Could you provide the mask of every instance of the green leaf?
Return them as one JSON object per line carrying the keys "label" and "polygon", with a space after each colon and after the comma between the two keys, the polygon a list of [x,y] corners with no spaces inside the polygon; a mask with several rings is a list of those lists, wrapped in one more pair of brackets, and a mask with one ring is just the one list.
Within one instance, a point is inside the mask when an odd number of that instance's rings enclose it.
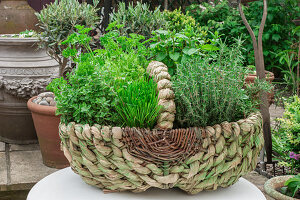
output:
{"label": "green leaf", "polygon": [[270,34],[269,33],[265,33],[264,35],[263,33],[263,38],[266,40],[268,40],[270,36]]}
{"label": "green leaf", "polygon": [[281,36],[277,34],[273,34],[272,36],[272,40],[275,40],[277,43],[281,37]]}
{"label": "green leaf", "polygon": [[158,53],[158,55],[156,57],[157,62],[158,61],[162,61],[163,60],[167,57],[167,53],[163,52],[162,52]]}
{"label": "green leaf", "polygon": [[169,55],[172,60],[176,62],[179,58],[180,57],[180,53],[178,52],[169,52]]}
{"label": "green leaf", "polygon": [[186,54],[185,54],[182,56],[181,63],[184,63],[191,57]]}
{"label": "green leaf", "polygon": [[198,49],[194,48],[185,48],[184,50],[183,48],[183,53],[189,55],[190,56],[198,52]]}
{"label": "green leaf", "polygon": [[215,51],[219,50],[219,48],[213,45],[209,44],[204,44],[206,45],[202,45],[201,48],[202,50],[209,51]]}
{"label": "green leaf", "polygon": [[273,20],[274,16],[272,14],[268,14],[267,17],[270,22]]}
{"label": "green leaf", "polygon": [[156,43],[154,43],[150,44],[150,49],[154,49],[158,44],[161,44],[158,42]]}
{"label": "green leaf", "polygon": [[299,190],[300,186],[300,174],[299,174],[294,177],[287,180],[284,184],[284,185],[288,187],[287,190],[292,196],[293,198],[298,190]]}

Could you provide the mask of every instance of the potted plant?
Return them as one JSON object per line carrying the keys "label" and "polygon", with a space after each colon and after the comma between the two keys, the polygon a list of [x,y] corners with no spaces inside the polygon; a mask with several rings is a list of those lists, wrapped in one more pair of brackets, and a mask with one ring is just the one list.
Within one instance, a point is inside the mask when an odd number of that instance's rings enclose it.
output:
{"label": "potted plant", "polygon": [[52,78],[56,78],[58,75],[58,63],[47,54],[45,49],[39,49],[37,44],[38,40],[37,35],[34,31],[29,31],[27,30],[18,34],[4,34],[0,35],[0,140],[9,143],[16,143],[20,144],[25,143],[31,143],[36,142],[36,135],[30,111],[27,108],[26,103],[29,98],[41,92],[45,91],[45,88]]}
{"label": "potted plant", "polygon": [[[245,79],[245,83],[248,84],[254,83],[257,78],[256,70],[255,69],[256,67],[252,65],[250,65],[248,66],[249,72],[246,77]],[[275,78],[274,73],[273,73],[269,71],[265,71],[266,81],[270,83],[272,83],[272,82]],[[274,89],[272,89],[272,91],[268,93],[268,97],[269,107],[273,102],[274,104]]]}
{"label": "potted plant", "polygon": [[265,183],[264,188],[267,194],[272,197],[279,200],[295,200],[300,198],[300,174],[299,174],[295,176],[291,175],[287,176],[280,176],[272,178]]}
{"label": "potted plant", "polygon": [[[238,67],[241,63],[240,54],[236,53],[240,47],[223,49],[212,63],[211,54],[203,56],[196,56],[177,66],[174,75],[170,76],[167,66],[160,62],[154,61],[148,65],[147,56],[147,49],[142,42],[145,37],[133,34],[129,37],[119,36],[118,31],[110,31],[101,38],[102,49],[91,51],[88,44],[90,39],[86,34],[89,30],[78,26],[79,32],[71,35],[65,42],[72,46],[64,51],[64,55],[72,58],[77,66],[67,79],[55,79],[49,86],[56,96],[57,111],[61,116],[61,123],[59,127],[60,137],[62,141],[62,148],[74,171],[81,176],[86,183],[101,188],[106,192],[125,191],[142,192],[151,187],[166,188],[177,187],[191,194],[195,194],[203,190],[214,190],[220,187],[227,187],[235,183],[240,177],[255,168],[258,155],[263,145],[262,122],[261,115],[256,111],[256,107],[244,86],[243,68]],[[79,44],[86,47],[86,53],[78,53],[74,47]]]}
{"label": "potted plant", "polygon": [[[39,40],[42,47],[47,49],[48,53],[59,63],[59,76],[62,77],[66,72],[66,68],[68,60],[62,56],[62,50],[68,46],[60,44],[67,38],[67,36],[74,31],[75,24],[82,24],[88,27],[93,27],[98,19],[96,12],[98,11],[91,5],[84,3],[80,4],[77,0],[62,0],[60,1],[56,0],[55,2],[49,5],[40,12],[35,14],[38,16],[40,31],[41,29]],[[41,150],[44,164],[50,167],[61,168],[65,167],[69,165],[63,154],[60,150],[60,142],[58,128],[60,117],[55,114],[57,108],[54,99],[54,94],[50,92],[43,93],[28,100],[27,105],[31,111]]]}

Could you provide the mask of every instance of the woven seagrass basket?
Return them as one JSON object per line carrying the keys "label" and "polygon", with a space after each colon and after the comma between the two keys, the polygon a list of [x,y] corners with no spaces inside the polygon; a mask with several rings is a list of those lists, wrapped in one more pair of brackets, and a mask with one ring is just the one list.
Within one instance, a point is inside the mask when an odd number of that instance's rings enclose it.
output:
{"label": "woven seagrass basket", "polygon": [[62,148],[74,172],[80,175],[86,183],[101,188],[105,192],[112,192],[129,190],[133,192],[142,192],[151,187],[155,187],[165,189],[177,187],[191,194],[195,194],[203,190],[215,190],[219,187],[227,187],[233,184],[243,175],[255,169],[259,153],[263,145],[262,120],[260,113],[252,113],[248,118],[233,122],[227,122],[203,128],[194,127],[182,129],[172,129],[174,118],[174,94],[171,88],[170,77],[164,64],[159,62],[151,62],[148,67],[147,72],[157,81],[160,103],[163,108],[158,120],[158,126],[153,130],[134,128],[124,128],[95,125],[91,126],[72,123],[59,125],[59,132],[62,142]]}

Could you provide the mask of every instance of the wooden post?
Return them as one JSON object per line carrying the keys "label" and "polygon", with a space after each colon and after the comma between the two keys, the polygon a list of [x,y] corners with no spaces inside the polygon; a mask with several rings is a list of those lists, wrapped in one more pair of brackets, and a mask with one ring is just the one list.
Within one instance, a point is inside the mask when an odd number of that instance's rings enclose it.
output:
{"label": "wooden post", "polygon": [[[267,15],[267,0],[263,0],[264,5],[263,14],[259,30],[258,39],[256,40],[254,33],[247,20],[242,9],[242,6],[240,1],[238,7],[242,19],[251,37],[253,44],[255,58],[256,72],[259,79],[264,80],[266,79],[263,53],[262,38],[263,31]],[[270,120],[269,105],[267,97],[267,92],[261,92],[260,95],[261,104],[260,105],[260,109],[263,119],[263,130],[264,134],[265,146],[267,157],[267,163],[272,163],[272,140],[271,133]]]}

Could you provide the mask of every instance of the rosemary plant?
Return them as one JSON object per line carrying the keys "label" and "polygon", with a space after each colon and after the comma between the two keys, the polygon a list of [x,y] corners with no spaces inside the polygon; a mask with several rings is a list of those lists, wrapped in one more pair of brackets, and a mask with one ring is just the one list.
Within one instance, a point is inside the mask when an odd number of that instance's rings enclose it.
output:
{"label": "rosemary plant", "polygon": [[220,52],[213,52],[207,56],[203,57],[193,57],[187,61],[177,66],[177,73],[173,78],[173,86],[175,93],[175,98],[177,107],[176,120],[180,127],[187,127],[212,125],[226,121],[233,121],[245,117],[251,112],[255,111],[255,106],[247,92],[244,88],[245,70],[242,66],[243,58],[241,52],[242,43],[239,40],[235,45],[230,48],[223,43],[220,44]]}

